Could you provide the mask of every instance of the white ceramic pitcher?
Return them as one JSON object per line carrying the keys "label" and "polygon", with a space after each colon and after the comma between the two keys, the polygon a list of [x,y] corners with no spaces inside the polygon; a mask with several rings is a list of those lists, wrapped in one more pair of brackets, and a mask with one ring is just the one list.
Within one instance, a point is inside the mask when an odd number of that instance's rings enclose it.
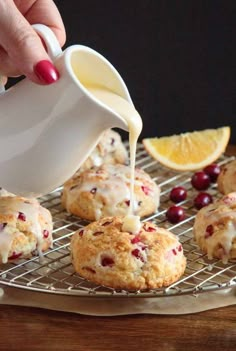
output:
{"label": "white ceramic pitcher", "polygon": [[60,74],[60,78],[56,83],[46,86],[39,86],[25,78],[20,82],[0,95],[0,185],[11,192],[28,196],[38,196],[49,192],[66,181],[86,159],[98,141],[103,131],[109,128],[116,127],[128,130],[127,123],[116,113],[98,100],[87,91],[83,83],[98,85],[119,95],[132,103],[127,87],[116,69],[101,55],[88,47],[80,45],[73,45],[62,52],[59,44],[53,32],[46,26],[39,24],[33,26],[47,45],[49,55]]}

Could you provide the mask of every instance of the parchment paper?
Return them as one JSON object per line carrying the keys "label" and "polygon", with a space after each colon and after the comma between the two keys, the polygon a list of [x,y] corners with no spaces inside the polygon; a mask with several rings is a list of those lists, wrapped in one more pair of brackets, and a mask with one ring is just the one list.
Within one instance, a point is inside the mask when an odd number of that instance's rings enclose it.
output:
{"label": "parchment paper", "polygon": [[110,316],[136,314],[187,314],[236,304],[236,288],[227,289],[209,293],[204,292],[197,296],[187,295],[168,297],[140,298],[129,297],[115,298],[109,298],[83,297],[59,295],[48,293],[42,293],[15,288],[0,286],[0,304],[37,307],[47,309],[77,313],[94,316]]}

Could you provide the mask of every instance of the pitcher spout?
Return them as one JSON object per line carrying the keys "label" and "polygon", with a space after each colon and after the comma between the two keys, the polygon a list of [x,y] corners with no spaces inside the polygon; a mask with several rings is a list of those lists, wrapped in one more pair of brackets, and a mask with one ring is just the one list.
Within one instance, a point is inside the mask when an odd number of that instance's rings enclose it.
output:
{"label": "pitcher spout", "polygon": [[123,110],[119,110],[120,105],[119,101],[115,102],[116,107],[114,111],[114,99],[119,98],[126,101],[129,105],[133,106],[133,104],[128,90],[124,81],[116,69],[111,65],[109,61],[97,52],[92,49],[82,45],[77,45],[68,50],[66,59],[70,64],[70,72],[73,79],[79,86],[81,90],[91,98],[95,100],[95,102],[110,113],[104,114],[103,122],[107,129],[115,127],[128,131],[128,125],[126,120],[123,116]]}
{"label": "pitcher spout", "polygon": [[109,121],[106,120],[104,124],[104,129],[113,128],[118,128],[123,130],[127,132],[129,132],[129,127],[126,120],[119,115],[113,111],[111,110],[110,112]]}

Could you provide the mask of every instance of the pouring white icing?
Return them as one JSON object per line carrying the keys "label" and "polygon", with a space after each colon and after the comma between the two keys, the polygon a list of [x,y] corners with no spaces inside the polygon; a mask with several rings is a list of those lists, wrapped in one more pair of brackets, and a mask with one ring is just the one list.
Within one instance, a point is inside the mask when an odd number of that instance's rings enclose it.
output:
{"label": "pouring white icing", "polygon": [[[130,190],[130,194],[129,219],[129,225],[133,226],[133,231],[135,230],[137,221],[138,220],[134,215],[135,202],[134,197],[134,189],[135,167],[135,159],[136,153],[137,141],[142,129],[142,120],[139,114],[135,109],[133,105],[123,98],[116,94],[110,91],[96,87],[92,86],[86,86],[87,90],[101,102],[113,110],[122,117],[127,122],[129,129],[129,135],[130,157],[130,169],[131,173]],[[134,218],[132,223],[132,215]]]}

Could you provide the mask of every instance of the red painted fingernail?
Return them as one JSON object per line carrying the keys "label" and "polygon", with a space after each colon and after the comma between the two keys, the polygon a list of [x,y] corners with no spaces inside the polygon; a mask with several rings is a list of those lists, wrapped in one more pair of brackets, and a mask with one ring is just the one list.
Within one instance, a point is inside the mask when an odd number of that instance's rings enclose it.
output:
{"label": "red painted fingernail", "polygon": [[51,84],[55,82],[59,79],[59,73],[51,62],[47,60],[42,60],[36,64],[34,68],[34,72],[37,76],[42,82],[47,84]]}

